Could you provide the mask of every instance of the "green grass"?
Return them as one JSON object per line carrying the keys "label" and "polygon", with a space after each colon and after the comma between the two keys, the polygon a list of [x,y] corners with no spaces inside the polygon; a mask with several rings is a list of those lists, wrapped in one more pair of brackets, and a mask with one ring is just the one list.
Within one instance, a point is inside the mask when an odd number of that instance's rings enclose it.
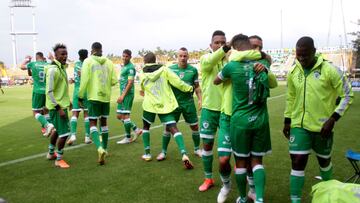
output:
{"label": "green grass", "polygon": [[[132,144],[126,145],[116,145],[117,138],[110,140],[110,155],[105,166],[97,166],[97,154],[94,146],[90,145],[65,151],[65,158],[72,167],[66,170],[55,168],[52,161],[47,161],[44,156],[13,164],[0,167],[0,196],[13,203],[21,202],[124,202],[216,202],[216,197],[221,186],[216,158],[214,162],[214,167],[216,186],[208,192],[200,193],[197,188],[203,180],[202,161],[191,154],[190,157],[196,168],[189,171],[183,168],[180,155],[173,140],[172,140],[169,147],[168,158],[165,162],[144,162],[139,158],[143,153],[142,139]],[[31,89],[26,87],[5,88],[5,95],[0,95],[0,164],[8,161],[47,152],[48,139],[41,137],[39,123],[33,118],[31,110]],[[268,101],[271,127],[273,153],[265,158],[266,178],[267,177],[265,202],[289,202],[289,184],[290,162],[287,141],[282,134],[283,113],[285,101],[285,96],[280,96]],[[359,150],[360,142],[358,138],[360,134],[359,123],[360,102],[355,100],[350,110],[336,125],[335,138],[333,153],[334,177],[341,181],[352,174],[353,170],[344,156],[346,150],[350,148]],[[311,186],[319,182],[312,177],[319,174],[316,158],[311,155],[306,171],[306,180],[303,194],[304,202],[310,202]],[[124,130],[122,124],[115,118],[116,98],[118,94],[118,86],[113,92],[109,125],[111,137],[123,134]],[[151,130],[151,144],[153,157],[160,151],[161,145],[162,127]],[[188,151],[192,152],[193,145],[189,127],[182,121],[178,126],[185,136],[185,140]],[[141,127],[141,98],[137,95],[133,108],[132,119]],[[233,190],[227,202],[234,202],[238,195],[235,182],[233,180]],[[272,91],[272,96],[284,95],[286,86],[282,86]],[[84,126],[79,122],[79,128],[78,143],[83,143]],[[158,120],[153,126],[159,125]],[[356,97],[360,96],[357,92]]]}

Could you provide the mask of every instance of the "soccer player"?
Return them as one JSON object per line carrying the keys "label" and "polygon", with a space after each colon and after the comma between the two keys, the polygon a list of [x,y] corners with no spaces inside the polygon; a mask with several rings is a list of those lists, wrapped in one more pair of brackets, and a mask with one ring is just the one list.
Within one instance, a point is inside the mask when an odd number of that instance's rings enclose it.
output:
{"label": "soccer player", "polygon": [[193,166],[187,155],[183,138],[182,133],[178,130],[173,112],[178,106],[176,99],[172,90],[170,84],[182,91],[187,92],[192,92],[194,88],[183,81],[172,71],[168,68],[162,65],[156,63],[156,56],[150,52],[144,56],[144,61],[145,65],[143,69],[143,74],[141,80],[141,93],[144,97],[143,104],[143,140],[145,153],[141,158],[146,161],[151,161],[152,158],[150,152],[150,135],[149,128],[154,121],[157,114],[159,119],[165,126],[167,131],[173,135],[182,155],[182,159],[184,166],[188,169],[192,169]]}
{"label": "soccer player", "polygon": [[[51,133],[49,148],[49,153],[48,151],[47,157],[50,161],[55,159],[55,166],[62,168],[67,168],[71,167],[63,160],[63,150],[66,140],[70,134],[70,129],[68,115],[68,109],[71,105],[68,90],[68,80],[66,70],[66,62],[68,54],[66,46],[63,44],[56,44],[53,50],[55,54],[55,58],[51,64],[46,67],[46,106],[50,111],[50,115],[51,123],[54,124],[56,130]],[[57,143],[57,151],[55,154],[55,146]]]}
{"label": "soccer player", "polygon": [[[333,66],[320,55],[316,55],[316,50],[313,39],[309,37],[301,37],[296,44],[296,60],[294,65],[288,74],[287,81],[287,87],[286,106],[284,114],[285,118],[283,132],[285,136],[289,141],[289,150],[292,163],[292,168],[290,176],[290,196],[293,203],[301,202],[301,193],[304,183],[304,172],[311,149],[315,151],[320,167],[320,172],[322,180],[326,181],[332,178],[332,170],[331,155],[333,139],[333,129],[335,124],[344,114],[353,100],[353,93],[347,79],[346,75],[338,68]],[[340,103],[336,106],[336,100],[338,96],[341,98]]]}
{"label": "soccer player", "polygon": [[[132,106],[134,98],[134,80],[136,73],[135,67],[130,61],[132,56],[132,52],[128,49],[125,49],[122,54],[122,58],[124,65],[121,71],[120,76],[120,95],[116,102],[118,103],[117,110],[117,118],[123,122],[125,130],[125,134],[126,134],[125,138],[117,142],[117,144],[127,144],[132,142],[136,140],[138,136],[142,134],[142,130],[137,127],[134,122],[131,121],[130,116]],[[135,131],[135,136],[131,139],[131,130]]]}
{"label": "soccer player", "polygon": [[46,130],[43,130],[43,135],[47,137],[51,132],[54,128],[54,125],[48,122],[50,118],[48,112],[45,108],[44,110],[46,98],[45,91],[45,76],[44,67],[48,64],[45,59],[42,52],[36,52],[36,61],[31,62],[31,56],[27,56],[25,60],[21,65],[21,70],[27,70],[29,76],[32,76],[33,80],[32,103],[32,109],[35,119],[39,121],[41,125]]}
{"label": "soccer player", "polygon": [[74,68],[74,78],[73,80],[74,84],[72,113],[73,114],[70,121],[71,131],[71,135],[68,141],[67,142],[68,145],[72,145],[76,140],[77,123],[79,115],[82,109],[83,111],[84,115],[85,133],[85,144],[91,144],[92,142],[90,138],[90,126],[88,114],[87,103],[87,99],[85,95],[84,98],[83,103],[84,107],[82,108],[79,105],[78,98],[78,94],[80,86],[81,74],[81,69],[83,62],[88,56],[88,51],[85,49],[80,49],[78,52],[79,57],[79,61],[76,62]]}
{"label": "soccer player", "polygon": [[[80,106],[81,107],[86,94],[88,101],[88,111],[90,123],[90,134],[98,152],[98,162],[101,166],[105,164],[105,156],[107,153],[109,130],[107,124],[107,119],[109,115],[111,92],[111,87],[115,85],[117,81],[114,65],[110,60],[102,55],[102,45],[98,42],[94,42],[91,47],[91,56],[84,60],[81,72],[81,77],[79,93],[78,94]],[[98,118],[100,120],[101,132],[100,136],[97,125]]]}
{"label": "soccer player", "polygon": [[[193,96],[193,92],[183,92],[172,86],[173,91],[179,106],[173,113],[175,117],[175,121],[178,122],[181,114],[182,114],[184,118],[186,123],[188,123],[192,131],[192,137],[194,145],[194,151],[195,155],[201,157],[201,151],[199,147],[200,141],[198,126],[198,121],[196,109]],[[196,68],[187,63],[189,57],[187,48],[181,47],[178,51],[177,57],[178,63],[169,67],[172,71],[178,75],[181,80],[194,87],[194,90],[198,99],[198,107],[200,110],[202,101],[201,91],[198,78],[198,72]],[[162,139],[162,152],[157,156],[157,160],[160,161],[166,159],[166,154],[168,145],[170,141],[170,133],[165,128],[165,132]]]}
{"label": "soccer player", "polygon": [[[254,72],[260,64],[250,61],[244,62],[234,61],[230,61],[218,75],[213,84],[218,84],[231,78],[232,88],[232,115],[230,121],[230,137],[231,147],[235,157],[236,167],[235,172],[236,180],[240,195],[236,202],[247,202],[246,187],[246,175],[248,160],[250,158],[252,170],[253,169],[256,194],[256,202],[263,202],[263,197],[265,181],[265,172],[262,163],[262,158],[267,152],[271,151],[271,146],[270,133],[266,100],[269,95],[269,87],[268,76],[265,70],[258,73]],[[239,34],[234,36],[231,42],[232,46],[238,51],[242,51],[251,49],[251,45],[249,39],[246,35]]]}
{"label": "soccer player", "polygon": [[202,103],[200,123],[200,137],[202,138],[203,144],[202,158],[205,175],[205,179],[203,183],[199,188],[199,191],[205,191],[212,187],[214,184],[212,169],[213,155],[212,149],[214,144],[214,138],[219,124],[221,108],[222,95],[220,86],[214,86],[213,81],[226,62],[225,54],[232,48],[226,45],[226,39],[224,31],[216,30],[212,36],[210,46],[211,52],[205,55],[200,58],[200,66],[202,77],[202,83],[201,87],[202,95]]}

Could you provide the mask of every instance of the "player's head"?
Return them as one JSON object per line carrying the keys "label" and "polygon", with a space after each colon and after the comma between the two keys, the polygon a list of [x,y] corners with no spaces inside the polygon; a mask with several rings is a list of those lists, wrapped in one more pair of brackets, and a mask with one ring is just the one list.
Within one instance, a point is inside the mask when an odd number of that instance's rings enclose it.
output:
{"label": "player's head", "polygon": [[263,45],[263,43],[262,38],[257,35],[253,35],[249,37],[250,43],[253,49],[255,49],[259,51],[262,51]]}
{"label": "player's head", "polygon": [[67,49],[66,45],[59,43],[57,44],[53,47],[53,50],[55,55],[55,59],[60,62],[60,63],[64,65],[66,64],[67,56],[68,56]]}
{"label": "player's head", "polygon": [[124,65],[127,65],[129,63],[132,56],[132,54],[131,50],[127,49],[125,49],[124,51],[123,49],[122,58]]}
{"label": "player's head", "polygon": [[186,68],[187,66],[187,62],[189,57],[188,52],[188,50],[184,47],[182,47],[178,50],[177,57],[179,67],[183,67]]}
{"label": "player's head", "polygon": [[297,41],[296,46],[296,58],[302,66],[302,67],[306,68],[310,68],[314,65],[316,61],[315,58],[316,48],[315,48],[313,39],[311,37],[305,36],[306,37],[302,37]]}
{"label": "player's head", "polygon": [[217,50],[224,45],[225,45],[226,41],[225,33],[224,32],[220,30],[216,30],[216,32],[215,30],[212,36],[210,47],[213,51],[216,51]]}
{"label": "player's head", "polygon": [[81,49],[78,51],[79,59],[80,61],[84,61],[88,56],[88,51],[85,49]]}
{"label": "player's head", "polygon": [[102,44],[98,42],[94,42],[91,47],[91,54],[97,56],[102,56]]}
{"label": "player's head", "polygon": [[37,52],[36,55],[36,61],[44,61],[45,60],[44,56],[42,52]]}
{"label": "player's head", "polygon": [[150,52],[146,54],[143,58],[145,64],[152,63],[156,63],[156,57],[154,53]]}
{"label": "player's head", "polygon": [[251,49],[251,46],[249,38],[247,35],[239,34],[238,34],[234,36],[231,41],[231,46],[235,49],[239,51],[242,51]]}

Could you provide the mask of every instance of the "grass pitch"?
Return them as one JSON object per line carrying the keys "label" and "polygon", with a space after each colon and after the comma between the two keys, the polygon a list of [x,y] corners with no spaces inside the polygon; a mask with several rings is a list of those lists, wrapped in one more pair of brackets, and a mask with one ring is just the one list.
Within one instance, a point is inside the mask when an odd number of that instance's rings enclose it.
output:
{"label": "grass pitch", "polygon": [[[110,136],[109,149],[110,153],[105,166],[97,166],[97,155],[94,145],[82,145],[84,138],[83,118],[81,113],[78,123],[78,138],[76,147],[66,147],[64,157],[72,167],[66,170],[55,168],[53,162],[45,159],[49,140],[41,136],[40,125],[33,117],[31,110],[31,87],[24,87],[5,88],[5,95],[0,95],[0,196],[10,202],[112,202],[216,202],[216,198],[221,186],[218,170],[216,154],[213,162],[216,186],[207,192],[198,192],[198,186],[203,182],[203,169],[201,159],[194,156],[190,128],[183,122],[179,123],[179,129],[183,132],[187,150],[190,154],[190,158],[195,166],[194,170],[185,170],[182,165],[180,154],[173,139],[169,145],[168,156],[167,160],[162,162],[144,162],[140,158],[143,153],[143,146],[141,138],[134,143],[126,145],[117,145],[116,142],[124,132],[122,123],[116,119],[116,99],[119,93],[118,87],[114,87],[109,122]],[[284,104],[285,106],[285,86],[281,86],[272,91],[272,97],[268,102],[272,141],[273,153],[263,159],[266,171],[266,187],[265,202],[289,202],[289,184],[290,162],[287,141],[282,134]],[[353,173],[353,169],[344,156],[346,150],[351,148],[359,151],[360,142],[358,136],[360,136],[360,103],[355,99],[347,114],[336,124],[333,152],[334,178],[342,181]],[[319,175],[319,171],[315,156],[311,155],[308,163],[303,197],[304,202],[310,202],[311,186],[318,182],[313,176]],[[161,138],[163,129],[158,120],[151,131],[151,147],[153,158],[161,151]],[[142,126],[141,115],[141,98],[136,94],[132,115],[132,120],[140,127]],[[236,184],[233,178],[233,190],[227,202],[235,202],[238,195]],[[360,97],[360,93],[355,93],[355,97]]]}

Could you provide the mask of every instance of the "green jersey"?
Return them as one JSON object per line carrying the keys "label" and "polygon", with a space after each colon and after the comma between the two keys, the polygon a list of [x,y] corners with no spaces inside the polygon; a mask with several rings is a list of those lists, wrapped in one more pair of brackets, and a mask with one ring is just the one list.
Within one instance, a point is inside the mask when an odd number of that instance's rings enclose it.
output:
{"label": "green jersey", "polygon": [[257,61],[242,62],[238,62],[232,61],[226,65],[219,75],[222,80],[231,79],[232,85],[232,94],[233,98],[232,103],[232,116],[243,118],[238,120],[239,126],[244,129],[252,129],[262,125],[268,122],[268,114],[267,110],[266,99],[269,95],[268,75],[264,72],[259,73],[261,74],[256,75],[253,69],[254,65]]}
{"label": "green jersey", "polygon": [[78,61],[75,63],[74,70],[74,78],[75,84],[74,82],[75,87],[74,88],[78,90],[80,86],[80,84],[81,74],[78,73],[81,73],[81,68],[83,63],[82,61]]}
{"label": "green jersey", "polygon": [[45,94],[45,76],[44,67],[49,64],[45,61],[34,61],[36,62],[31,62],[28,64],[27,65],[27,69],[30,69],[32,74],[33,82],[33,92],[41,94]]}
{"label": "green jersey", "polygon": [[[186,68],[181,68],[176,64],[172,66],[171,66],[170,69],[179,76],[180,79],[189,85],[194,86],[196,82],[197,83],[199,82],[198,77],[198,72],[196,68],[188,64]],[[183,92],[176,88],[172,86],[172,89],[176,98],[178,102],[178,103],[182,103],[193,102],[193,92]]]}
{"label": "green jersey", "polygon": [[[128,80],[134,80],[136,73],[134,65],[130,62],[127,64],[121,69],[120,78],[119,83],[120,81],[120,94],[124,91],[128,83]],[[134,94],[134,84],[128,93],[129,94]]]}

